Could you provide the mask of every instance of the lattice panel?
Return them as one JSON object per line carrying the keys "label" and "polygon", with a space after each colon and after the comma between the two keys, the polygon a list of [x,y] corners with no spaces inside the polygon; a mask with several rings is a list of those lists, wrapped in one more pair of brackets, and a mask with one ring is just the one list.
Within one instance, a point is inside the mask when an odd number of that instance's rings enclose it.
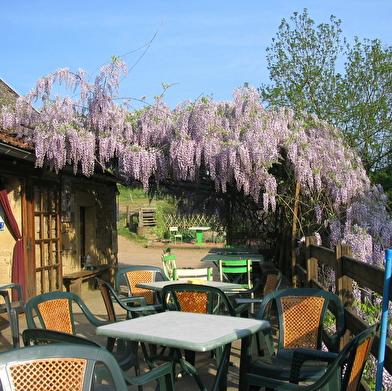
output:
{"label": "lattice panel", "polygon": [[282,306],[284,327],[284,340],[283,344],[285,348],[290,348],[292,349],[300,347],[310,349],[316,349],[318,342],[318,332],[323,306],[326,299],[319,297],[292,296],[288,297],[282,297],[280,301]]}
{"label": "lattice panel", "polygon": [[49,329],[73,334],[72,328],[71,319],[69,303],[67,299],[54,299],[56,300],[51,300],[38,304],[38,308],[44,321],[46,329]]}
{"label": "lattice panel", "polygon": [[176,294],[181,306],[181,310],[185,312],[202,313],[207,313],[208,293],[200,292],[191,292],[185,291],[183,292],[176,292]]}
{"label": "lattice panel", "polygon": [[82,391],[83,387],[84,377],[87,361],[83,359],[60,359],[46,359],[30,361],[25,363],[14,365],[10,365],[8,369],[10,373],[14,386],[14,391],[41,391],[45,390],[56,391]]}
{"label": "lattice panel", "polygon": [[145,296],[147,304],[153,304],[153,291],[147,289],[136,287],[136,283],[148,282],[152,282],[154,278],[154,272],[147,270],[139,270],[135,271],[131,271],[126,273],[126,277],[131,288],[132,295],[137,296]]}

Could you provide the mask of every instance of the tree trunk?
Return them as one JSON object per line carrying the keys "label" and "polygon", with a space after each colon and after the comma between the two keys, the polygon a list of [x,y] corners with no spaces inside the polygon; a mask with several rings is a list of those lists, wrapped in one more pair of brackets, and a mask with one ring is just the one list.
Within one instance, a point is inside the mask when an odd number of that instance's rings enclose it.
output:
{"label": "tree trunk", "polygon": [[300,185],[297,180],[295,192],[295,197],[293,211],[292,233],[291,238],[291,273],[292,283],[295,288],[296,286],[296,275],[295,271],[296,267],[296,243],[298,239],[298,223],[299,219],[298,214],[299,210],[300,190]]}

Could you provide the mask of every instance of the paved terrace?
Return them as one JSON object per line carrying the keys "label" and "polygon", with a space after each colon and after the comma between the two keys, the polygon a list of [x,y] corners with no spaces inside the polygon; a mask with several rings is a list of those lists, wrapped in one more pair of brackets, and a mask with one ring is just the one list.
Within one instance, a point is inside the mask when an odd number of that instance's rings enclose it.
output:
{"label": "paved terrace", "polygon": [[[192,244],[156,244],[146,247],[133,243],[119,236],[119,267],[123,267],[131,265],[148,265],[161,267],[161,255],[164,248],[170,247],[173,253],[177,255],[177,265],[181,267],[191,267],[198,268],[207,266],[205,262],[199,262],[206,255],[211,247],[219,246],[215,244],[207,244],[204,246],[196,246]],[[196,353],[196,367],[199,371],[208,389],[210,389],[214,379],[215,371],[215,359],[210,357],[210,352]],[[99,290],[83,291],[82,297],[89,309],[99,318],[105,320],[107,319],[104,304]],[[237,340],[232,346],[231,361],[235,364],[230,366],[228,378],[228,391],[233,391],[238,389],[238,367],[240,351],[240,344]],[[12,349],[12,340],[8,323],[7,318],[0,317],[0,352],[7,350]],[[95,335],[95,327],[89,324],[84,323],[84,318],[81,314],[79,319],[75,320],[80,322],[77,326],[77,333],[88,338],[94,339],[106,346],[106,339]],[[184,376],[176,382],[176,389],[190,391],[199,390],[194,380],[188,376]],[[26,329],[26,322],[23,314],[20,318],[20,331]],[[155,391],[155,383],[144,387],[144,391]],[[143,359],[140,355],[142,370],[149,370],[143,363]],[[125,319],[125,313],[121,313],[119,309],[119,318]],[[128,372],[130,376],[134,376],[134,372],[132,369]],[[217,280],[220,278],[215,274],[213,278]],[[129,389],[137,389],[135,386]],[[175,325],[172,330],[175,332]]]}

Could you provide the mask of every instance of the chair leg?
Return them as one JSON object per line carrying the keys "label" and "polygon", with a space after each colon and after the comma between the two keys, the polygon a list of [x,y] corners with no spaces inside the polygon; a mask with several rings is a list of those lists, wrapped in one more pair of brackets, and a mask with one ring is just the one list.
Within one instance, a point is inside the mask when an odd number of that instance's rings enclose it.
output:
{"label": "chair leg", "polygon": [[16,310],[15,309],[11,309],[10,320],[11,331],[13,343],[14,348],[19,348],[20,346],[19,327],[19,323],[18,314]]}

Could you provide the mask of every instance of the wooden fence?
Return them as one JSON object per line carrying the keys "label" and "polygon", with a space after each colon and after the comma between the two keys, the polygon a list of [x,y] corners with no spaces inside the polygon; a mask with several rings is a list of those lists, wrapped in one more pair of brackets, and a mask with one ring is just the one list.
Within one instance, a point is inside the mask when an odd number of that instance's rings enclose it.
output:
{"label": "wooden fence", "polygon": [[[305,256],[297,259],[293,266],[293,274],[297,279],[297,283],[308,287],[319,288],[323,288],[319,282],[318,275],[319,267],[323,265],[329,266],[333,270],[336,292],[342,300],[345,306],[346,323],[348,331],[356,335],[368,327],[368,324],[352,311],[351,305],[353,301],[353,293],[352,289],[353,281],[357,282],[358,286],[367,288],[383,296],[384,273],[384,269],[379,268],[365,263],[352,258],[351,246],[345,245],[337,246],[334,251],[320,246],[316,246],[316,238],[312,237],[307,237],[305,243]],[[387,371],[392,375],[392,345],[388,342],[386,348],[386,354],[384,366]],[[372,347],[371,353],[376,357],[378,356],[379,340],[377,337]],[[370,390],[364,384],[362,390]],[[389,300],[392,300],[391,292],[389,292]],[[341,343],[347,342],[348,336],[346,336],[346,340]]]}

